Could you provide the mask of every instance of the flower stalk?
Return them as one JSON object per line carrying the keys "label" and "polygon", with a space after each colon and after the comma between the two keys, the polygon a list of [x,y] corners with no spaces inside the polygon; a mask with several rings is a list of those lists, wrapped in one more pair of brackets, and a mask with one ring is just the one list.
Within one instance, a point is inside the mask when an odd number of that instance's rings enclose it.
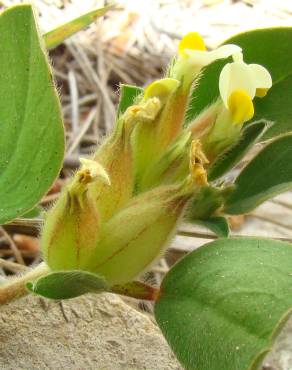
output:
{"label": "flower stalk", "polygon": [[44,263],[39,264],[39,265],[23,275],[7,279],[7,281],[0,285],[0,305],[6,304],[14,300],[25,296],[29,293],[26,288],[26,284],[31,281],[43,276],[50,271],[49,267]]}

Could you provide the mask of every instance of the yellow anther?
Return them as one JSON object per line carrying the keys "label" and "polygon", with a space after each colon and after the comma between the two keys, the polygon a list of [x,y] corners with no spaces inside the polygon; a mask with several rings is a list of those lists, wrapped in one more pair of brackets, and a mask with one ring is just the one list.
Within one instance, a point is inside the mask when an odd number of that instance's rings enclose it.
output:
{"label": "yellow anther", "polygon": [[206,171],[204,167],[204,164],[208,164],[209,162],[202,149],[202,145],[200,141],[198,140],[193,140],[191,145],[190,158],[190,168],[191,176],[194,182],[199,185],[202,186],[207,185],[208,181],[207,180],[207,175]]}
{"label": "yellow anther", "polygon": [[182,56],[186,56],[185,51],[187,49],[193,50],[206,51],[206,47],[203,39],[199,33],[195,32],[191,32],[184,36],[180,42],[178,48],[179,54]]}
{"label": "yellow anther", "polygon": [[201,164],[195,164],[192,169],[192,178],[194,182],[200,186],[204,186],[208,185],[207,174],[206,170],[204,168]]}
{"label": "yellow anther", "polygon": [[204,153],[202,149],[202,145],[200,141],[197,139],[196,139],[192,141],[191,146],[191,154],[190,156],[193,163],[207,164],[209,163],[208,159]]}
{"label": "yellow anther", "polygon": [[228,107],[230,111],[232,116],[232,120],[234,124],[241,124],[251,119],[254,115],[254,108],[253,104],[252,99],[244,90],[235,90],[237,91],[233,91],[229,97],[228,102]]}
{"label": "yellow anther", "polygon": [[256,96],[258,97],[262,97],[266,96],[269,89],[267,88],[257,88],[256,91]]}

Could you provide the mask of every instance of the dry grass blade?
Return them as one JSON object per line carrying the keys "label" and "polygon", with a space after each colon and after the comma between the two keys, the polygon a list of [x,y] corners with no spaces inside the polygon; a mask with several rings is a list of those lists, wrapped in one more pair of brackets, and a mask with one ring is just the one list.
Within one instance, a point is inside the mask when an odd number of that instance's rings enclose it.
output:
{"label": "dry grass blade", "polygon": [[[96,102],[98,98],[98,95],[95,93],[91,93],[93,94],[88,94],[83,97],[79,99],[77,103],[79,108],[85,105]],[[64,106],[62,110],[64,115],[70,112],[71,110],[73,114],[73,102]]]}
{"label": "dry grass blade", "polygon": [[94,121],[94,119],[97,113],[98,109],[99,108],[95,107],[93,108],[92,108],[87,118],[83,124],[82,124],[81,128],[75,137],[74,136],[73,142],[69,142],[68,145],[67,155],[69,155],[73,153],[78,146],[83,137],[88,130],[90,126]]}
{"label": "dry grass blade", "polygon": [[73,134],[78,131],[79,123],[79,112],[78,95],[78,91],[76,77],[74,71],[75,70],[70,69],[68,74],[68,78],[70,93],[71,102],[72,124],[72,128]]}
{"label": "dry grass blade", "polygon": [[[39,230],[43,224],[44,221],[41,219],[26,219],[18,218],[20,219],[16,219],[7,225],[5,226],[10,226],[17,230],[18,228],[22,228],[26,226],[32,229]],[[210,240],[214,240],[218,238],[215,234],[201,231],[192,231],[181,229],[179,229],[177,235],[186,237],[195,238],[205,239]],[[290,238],[279,237],[275,236],[276,237],[270,237],[270,239],[292,242],[292,237]],[[250,237],[261,238],[260,236],[252,235],[254,236],[248,235],[232,234],[232,237]]]}
{"label": "dry grass blade", "polygon": [[260,220],[266,222],[276,225],[289,231],[290,233],[291,231],[291,227],[290,225],[286,225],[281,222],[277,221],[275,218],[271,218],[264,216],[256,214],[250,214],[249,217],[252,217]]}
{"label": "dry grass blade", "polygon": [[[191,231],[180,230],[179,232],[178,230],[178,235],[187,237],[205,239],[214,240],[218,238],[219,237],[214,234],[205,232],[201,232]],[[250,238],[248,237],[257,238],[263,238],[262,236],[250,235],[245,235],[235,234],[230,235],[233,237],[244,238]],[[292,242],[292,238],[274,237],[270,237],[267,239],[278,240],[288,242]]]}
{"label": "dry grass blade", "polygon": [[31,219],[17,218],[10,223],[5,225],[5,229],[11,233],[23,234],[25,235],[34,236],[38,236],[42,226],[43,226],[43,219]]}
{"label": "dry grass blade", "polygon": [[[292,203],[291,204],[277,199],[274,199],[270,201],[274,202],[273,203],[284,207],[290,210],[292,210]],[[292,202],[292,197],[291,196],[291,200]]]}
{"label": "dry grass blade", "polygon": [[16,263],[11,261],[0,258],[0,268],[5,268],[5,269],[10,271],[14,273],[16,273],[25,272],[29,270],[29,268],[21,264]]}
{"label": "dry grass blade", "polygon": [[80,67],[83,71],[86,77],[89,84],[94,84],[95,87],[99,92],[103,98],[105,105],[105,110],[109,112],[111,117],[112,122],[114,121],[115,113],[115,108],[113,104],[109,95],[107,87],[104,85],[94,70],[90,61],[83,49],[79,47],[77,43],[72,42],[68,44],[68,48],[78,63]]}
{"label": "dry grass blade", "polygon": [[60,194],[61,193],[52,193],[54,194],[50,194],[46,196],[41,200],[40,205],[43,206],[44,206],[53,202],[59,198]]}
{"label": "dry grass blade", "polygon": [[8,242],[13,253],[17,262],[20,264],[25,265],[24,259],[23,259],[22,255],[18,249],[18,248],[16,244],[11,237],[6,231],[3,227],[0,227],[0,230],[1,232]]}

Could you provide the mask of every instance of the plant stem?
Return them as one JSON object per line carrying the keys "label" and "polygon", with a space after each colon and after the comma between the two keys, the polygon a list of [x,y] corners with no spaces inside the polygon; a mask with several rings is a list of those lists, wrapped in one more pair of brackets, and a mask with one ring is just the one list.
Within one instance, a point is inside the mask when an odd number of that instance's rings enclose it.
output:
{"label": "plant stem", "polygon": [[157,300],[160,294],[160,290],[159,289],[146,284],[142,282],[135,281],[131,282],[130,282],[123,285],[116,285],[112,286],[109,292],[133,298],[142,300],[155,301]]}
{"label": "plant stem", "polygon": [[15,299],[21,298],[29,293],[26,288],[26,283],[39,277],[45,274],[50,271],[49,267],[45,263],[41,263],[33,269],[29,271],[23,275],[15,277],[9,279],[0,286],[0,304],[6,304]]}

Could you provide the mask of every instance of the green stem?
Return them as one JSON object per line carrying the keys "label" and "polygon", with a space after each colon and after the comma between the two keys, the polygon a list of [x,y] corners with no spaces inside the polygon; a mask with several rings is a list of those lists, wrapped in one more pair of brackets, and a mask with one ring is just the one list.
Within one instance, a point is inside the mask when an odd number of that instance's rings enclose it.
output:
{"label": "green stem", "polygon": [[26,284],[30,281],[44,275],[50,271],[49,267],[45,263],[41,263],[33,269],[29,271],[23,275],[19,276],[9,279],[0,286],[0,304],[6,304],[10,302],[15,299],[21,298],[29,293],[26,288]]}
{"label": "green stem", "polygon": [[[16,299],[26,296],[29,292],[26,287],[27,283],[40,277],[46,274],[51,271],[45,263],[41,263],[33,269],[29,271],[23,275],[14,277],[8,280],[0,286],[0,305],[6,304]],[[158,299],[160,293],[159,289],[150,286],[144,283],[135,281],[122,285],[118,285],[112,286],[109,292],[126,296],[134,298],[139,299],[154,301]]]}

